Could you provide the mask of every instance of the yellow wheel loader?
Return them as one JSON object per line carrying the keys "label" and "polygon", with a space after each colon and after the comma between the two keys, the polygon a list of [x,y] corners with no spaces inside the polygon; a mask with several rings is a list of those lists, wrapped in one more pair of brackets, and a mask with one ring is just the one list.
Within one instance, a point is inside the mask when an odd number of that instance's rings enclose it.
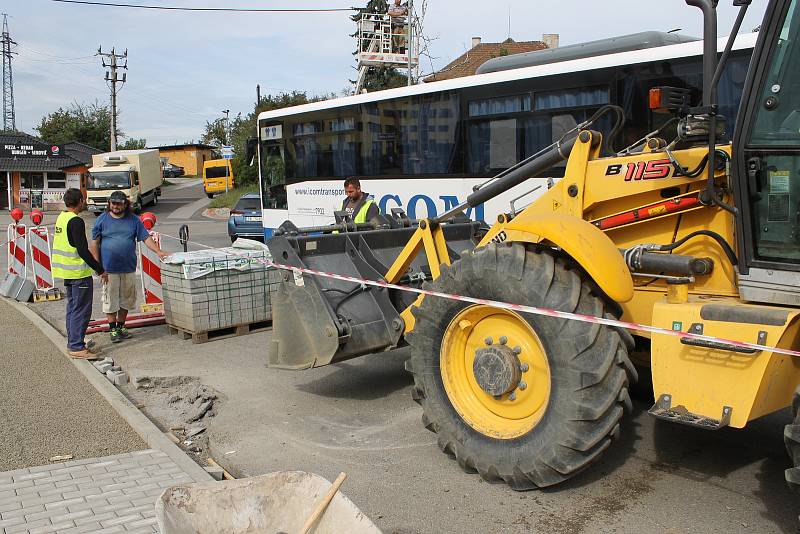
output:
{"label": "yellow wheel loader", "polygon": [[[436,218],[410,222],[400,210],[363,225],[344,220],[332,226],[300,229],[286,222],[268,245],[276,263],[393,285],[389,288],[284,269],[283,284],[273,300],[274,330],[269,365],[302,370],[410,344],[408,369],[414,376],[413,398],[422,405],[424,426],[438,434],[438,445],[464,469],[521,490],[558,484],[587,467],[617,439],[624,411],[631,409],[628,388],[638,375],[630,357],[652,374],[655,417],[704,429],[735,428],[794,403],[793,423],[786,427],[784,440],[795,465],[785,473],[790,485],[800,485],[800,358],[723,341],[728,340],[800,351],[800,69],[800,9],[797,0],[770,0],[754,53],[732,142],[719,144],[726,122],[717,112],[716,86],[734,40],[717,56],[716,0],[685,0],[688,5],[700,8],[705,19],[703,101],[695,101],[684,87],[659,87],[650,92],[651,109],[674,116],[639,143],[603,158],[601,134],[593,130],[594,120],[553,146],[507,170],[471,194],[465,203]],[[462,213],[567,159],[564,177],[522,212],[503,215],[491,227],[466,219]],[[400,286],[626,321],[718,339],[654,334],[400,290]],[[741,10],[731,35],[738,33],[750,0],[734,0]]]}

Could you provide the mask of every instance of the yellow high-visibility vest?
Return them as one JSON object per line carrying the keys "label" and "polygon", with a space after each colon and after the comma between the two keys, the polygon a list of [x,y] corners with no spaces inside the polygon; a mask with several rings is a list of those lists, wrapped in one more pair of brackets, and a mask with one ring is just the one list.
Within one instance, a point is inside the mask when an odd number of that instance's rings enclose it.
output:
{"label": "yellow high-visibility vest", "polygon": [[354,223],[363,223],[367,222],[367,214],[370,207],[375,202],[372,200],[367,200],[362,206],[359,211],[356,215],[354,219]]}
{"label": "yellow high-visibility vest", "polygon": [[64,211],[58,217],[55,226],[51,262],[52,272],[53,278],[70,279],[78,279],[92,276],[94,271],[80,257],[76,248],[69,244],[67,233],[67,225],[72,218],[77,217],[76,214],[70,211]]}

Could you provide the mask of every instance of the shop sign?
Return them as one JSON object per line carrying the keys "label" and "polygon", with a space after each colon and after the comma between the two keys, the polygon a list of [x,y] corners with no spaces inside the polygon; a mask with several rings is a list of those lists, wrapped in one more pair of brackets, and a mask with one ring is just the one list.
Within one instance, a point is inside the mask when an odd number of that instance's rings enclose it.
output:
{"label": "shop sign", "polygon": [[25,157],[42,158],[59,157],[63,152],[63,148],[58,145],[51,145],[43,143],[33,142],[20,142],[16,143],[4,143],[0,144],[0,157],[13,158]]}

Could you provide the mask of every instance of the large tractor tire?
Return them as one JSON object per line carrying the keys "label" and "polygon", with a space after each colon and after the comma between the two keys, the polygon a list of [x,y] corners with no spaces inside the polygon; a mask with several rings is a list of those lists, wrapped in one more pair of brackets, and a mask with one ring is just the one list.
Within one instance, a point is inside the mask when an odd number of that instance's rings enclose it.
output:
{"label": "large tractor tire", "polygon": [[794,467],[790,468],[785,471],[785,477],[788,485],[796,492],[800,492],[800,385],[795,391],[793,398],[792,411],[793,422],[785,426],[784,433],[784,442]]}
{"label": "large tractor tire", "polygon": [[[413,313],[417,323],[408,337],[413,353],[406,367],[414,376],[413,398],[423,407],[423,424],[438,435],[439,448],[455,458],[464,471],[478,472],[483,479],[493,482],[504,481],[517,491],[555,485],[575,475],[597,458],[618,437],[620,421],[625,410],[632,408],[627,387],[637,374],[629,359],[626,344],[632,337],[606,326],[534,315],[428,296]],[[519,243],[492,244],[464,254],[450,267],[443,266],[441,277],[426,286],[433,290],[610,318],[605,303],[582,274],[547,251],[534,251]]]}

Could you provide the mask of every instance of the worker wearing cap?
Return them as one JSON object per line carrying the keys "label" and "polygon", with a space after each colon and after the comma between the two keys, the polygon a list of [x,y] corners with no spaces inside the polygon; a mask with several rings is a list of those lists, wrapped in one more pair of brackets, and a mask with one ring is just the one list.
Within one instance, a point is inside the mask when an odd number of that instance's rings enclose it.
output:
{"label": "worker wearing cap", "polygon": [[107,211],[99,216],[92,231],[93,251],[99,254],[103,267],[108,274],[107,281],[103,284],[102,299],[103,311],[107,316],[111,340],[114,344],[131,337],[125,325],[128,311],[136,305],[136,277],[137,255],[136,244],[141,241],[161,258],[167,256],[149,235],[141,220],[132,213],[130,201],[122,191],[114,191],[109,198]]}
{"label": "worker wearing cap", "polygon": [[51,263],[53,276],[64,280],[67,298],[66,323],[68,353],[72,358],[90,360],[97,359],[97,353],[85,344],[84,336],[91,318],[93,298],[93,272],[105,278],[104,269],[88,249],[84,220],[77,215],[85,208],[85,202],[81,191],[71,187],[64,194],[63,198],[66,208],[58,217],[55,226]]}

